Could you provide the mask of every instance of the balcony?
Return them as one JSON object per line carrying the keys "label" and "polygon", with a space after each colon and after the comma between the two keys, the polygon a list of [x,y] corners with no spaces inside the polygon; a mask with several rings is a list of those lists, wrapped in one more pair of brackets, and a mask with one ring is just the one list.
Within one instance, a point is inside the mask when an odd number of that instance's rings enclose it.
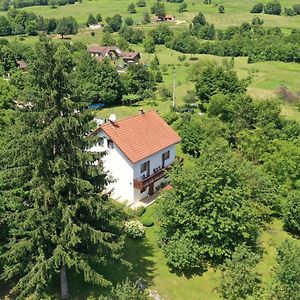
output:
{"label": "balcony", "polygon": [[163,168],[160,167],[157,171],[152,173],[151,175],[146,177],[146,178],[135,179],[133,180],[133,184],[134,188],[141,190],[143,190],[150,185],[161,179],[165,177],[166,173],[166,171],[169,171],[172,167],[174,163],[179,163],[181,166],[183,163],[183,158],[181,157],[175,157],[175,161]]}
{"label": "balcony", "polygon": [[171,168],[171,165],[168,165],[168,166],[159,170],[155,172],[149,176],[143,179],[134,179],[133,184],[136,189],[142,190],[144,189],[153,183],[161,179],[165,176],[165,172]]}

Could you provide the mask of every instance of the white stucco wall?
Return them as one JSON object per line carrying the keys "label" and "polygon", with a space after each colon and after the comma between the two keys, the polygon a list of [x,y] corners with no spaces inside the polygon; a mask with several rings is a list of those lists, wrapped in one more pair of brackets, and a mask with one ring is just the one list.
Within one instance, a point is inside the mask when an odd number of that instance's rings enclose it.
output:
{"label": "white stucco wall", "polygon": [[[174,161],[176,152],[176,145],[172,145],[138,162],[133,165],[126,156],[122,153],[118,147],[114,144],[112,149],[108,148],[107,139],[109,138],[101,131],[97,133],[98,138],[104,137],[104,146],[97,144],[90,149],[90,151],[97,152],[101,152],[106,151],[106,154],[103,158],[103,162],[104,170],[110,174],[115,181],[106,188],[109,190],[113,189],[112,196],[113,198],[121,202],[127,202],[128,205],[138,202],[148,196],[149,188],[148,186],[145,191],[141,193],[140,190],[133,187],[133,179],[141,179],[143,174],[141,171],[141,165],[148,160],[150,161],[150,176],[154,173],[153,169],[162,166],[162,154],[170,150],[170,156],[165,162],[164,168]],[[154,183],[154,191],[162,183],[164,179],[161,179]]]}

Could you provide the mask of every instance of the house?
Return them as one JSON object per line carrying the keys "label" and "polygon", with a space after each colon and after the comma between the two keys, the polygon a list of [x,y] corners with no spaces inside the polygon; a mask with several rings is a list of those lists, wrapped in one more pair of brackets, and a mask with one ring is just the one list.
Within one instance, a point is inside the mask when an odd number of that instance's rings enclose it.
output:
{"label": "house", "polygon": [[109,58],[114,65],[119,66],[127,65],[132,63],[137,64],[135,63],[139,63],[140,55],[138,52],[122,52],[118,47],[114,46],[100,46],[96,44],[93,44],[88,46],[88,52],[99,61],[103,61],[106,57]]}
{"label": "house", "polygon": [[122,52],[122,55],[123,61],[125,65],[132,64],[138,64],[140,59],[141,58],[140,53],[136,52]]}
{"label": "house", "polygon": [[129,205],[134,204],[150,195],[154,194],[164,180],[166,172],[175,160],[176,146],[181,140],[178,134],[154,111],[144,112],[141,110],[141,114],[118,121],[110,121],[97,128],[93,133],[99,138],[99,142],[89,150],[95,152],[101,152],[106,151],[106,155],[103,158],[103,164],[105,171],[106,169],[115,181],[109,184],[108,190],[112,191],[112,197],[121,202],[125,202]]}
{"label": "house", "polygon": [[99,61],[101,61],[105,59],[105,58],[109,58],[113,63],[113,64],[118,65],[123,64],[123,59],[121,58],[122,54],[122,51],[118,48],[114,46],[100,46],[96,44],[93,44],[88,46],[88,52]]}
{"label": "house", "polygon": [[165,16],[156,16],[156,20],[157,22],[168,21],[170,22],[175,20],[175,16],[170,14],[166,14]]}

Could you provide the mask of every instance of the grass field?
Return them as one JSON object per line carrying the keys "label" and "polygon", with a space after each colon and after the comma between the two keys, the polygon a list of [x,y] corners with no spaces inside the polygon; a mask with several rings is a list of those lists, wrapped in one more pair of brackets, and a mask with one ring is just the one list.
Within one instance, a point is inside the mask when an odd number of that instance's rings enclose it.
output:
{"label": "grass field", "polygon": [[[190,22],[195,15],[200,11],[204,12],[208,21],[214,23],[217,28],[222,28],[235,25],[239,25],[243,22],[250,22],[254,15],[249,13],[252,7],[257,1],[253,0],[229,0],[215,1],[210,5],[203,4],[204,1],[186,0],[188,6],[186,12],[178,14],[178,4],[165,2],[166,12],[175,15],[181,26],[185,21]],[[87,18],[90,13],[95,14],[100,13],[104,19],[117,13],[121,14],[124,18],[130,14],[127,11],[128,4],[136,1],[128,0],[83,0],[83,2],[64,6],[54,9],[47,6],[39,6],[24,8],[24,10],[38,14],[48,18],[61,18],[65,16],[73,16],[82,24],[86,23]],[[264,20],[266,26],[278,26],[284,29],[296,28],[300,29],[300,16],[293,17],[279,16],[275,16],[260,14],[259,16]],[[147,11],[150,12],[150,8],[155,1],[153,0],[147,0],[147,6],[142,8],[137,8],[137,13],[129,15],[138,23],[141,23],[143,12]],[[290,7],[295,4],[300,2],[297,0],[281,0],[282,7]],[[222,15],[218,13],[218,5],[221,4],[225,6],[225,14]],[[264,4],[269,0],[263,0]]]}
{"label": "grass field", "polygon": [[[300,64],[294,63],[270,62],[261,62],[248,65],[246,57],[235,58],[235,68],[240,78],[245,78],[252,74],[252,80],[247,91],[254,99],[261,100],[274,98],[278,97],[276,93],[279,86],[284,85],[294,92],[300,91],[298,76],[300,73]],[[195,65],[199,68],[203,66],[209,61],[221,64],[225,58],[208,55],[192,55],[193,60],[190,60],[191,55],[186,55],[186,61],[180,62],[178,58],[180,53],[162,46],[158,46],[156,53],[160,62],[161,67],[167,69],[163,74],[164,81],[158,85],[158,89],[164,86],[172,92],[173,76],[174,68],[176,72],[176,105],[179,106],[183,104],[183,98],[186,94],[188,89],[194,89],[194,84],[190,79],[191,68]],[[152,109],[158,110],[162,114],[167,113],[172,104],[171,98],[163,101],[159,98],[151,102],[143,101],[133,106],[124,106],[113,108],[109,108],[103,109],[97,112],[99,116],[107,118],[111,113],[115,113],[118,118],[126,117],[137,113],[140,108],[147,110]],[[298,106],[292,106],[288,104],[282,104],[283,114],[291,119],[295,119],[300,121],[300,114]],[[155,54],[148,54],[142,53],[142,62],[149,63],[153,58]],[[135,46],[134,49],[138,51],[142,51],[142,46]]]}

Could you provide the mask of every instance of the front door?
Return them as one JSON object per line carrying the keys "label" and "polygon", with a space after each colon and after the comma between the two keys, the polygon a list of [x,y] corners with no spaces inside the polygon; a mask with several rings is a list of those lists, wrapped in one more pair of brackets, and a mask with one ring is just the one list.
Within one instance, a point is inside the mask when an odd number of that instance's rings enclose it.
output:
{"label": "front door", "polygon": [[154,193],[154,183],[153,183],[149,185],[149,195],[153,195]]}

